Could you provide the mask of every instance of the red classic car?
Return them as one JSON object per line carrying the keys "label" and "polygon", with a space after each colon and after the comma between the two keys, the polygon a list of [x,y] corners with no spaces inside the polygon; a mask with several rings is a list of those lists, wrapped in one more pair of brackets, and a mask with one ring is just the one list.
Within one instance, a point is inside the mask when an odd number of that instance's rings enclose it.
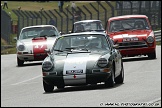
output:
{"label": "red classic car", "polygon": [[113,17],[109,18],[106,24],[105,29],[107,34],[108,34],[115,44],[119,45],[119,49],[123,57],[128,57],[140,55],[148,55],[149,58],[154,59],[156,58],[156,42],[155,38],[154,33],[150,24],[147,16],[145,15],[123,15],[125,16],[121,16]]}

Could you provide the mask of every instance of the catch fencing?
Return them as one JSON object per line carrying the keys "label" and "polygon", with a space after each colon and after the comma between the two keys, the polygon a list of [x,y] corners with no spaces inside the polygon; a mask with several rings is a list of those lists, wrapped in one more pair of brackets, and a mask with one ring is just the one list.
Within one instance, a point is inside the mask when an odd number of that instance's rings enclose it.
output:
{"label": "catch fencing", "polygon": [[[67,33],[70,31],[71,31],[73,23],[76,21],[90,19],[98,19],[102,21],[103,26],[105,26],[106,21],[111,17],[122,15],[139,14],[144,14],[148,16],[152,26],[153,30],[157,28],[161,27],[161,1],[154,2],[140,1],[115,1],[98,1],[94,2],[91,2],[85,5],[80,6],[76,6],[78,7],[74,9],[74,14],[72,10],[69,5],[61,12],[60,13],[58,9],[50,10],[44,10],[43,8],[39,11],[38,12],[34,11],[23,11],[20,9],[16,10],[12,10],[18,17],[18,35],[22,28],[26,26],[37,25],[50,24],[50,21],[53,20],[53,25],[55,25],[58,29],[59,31],[63,33]],[[156,7],[158,8],[151,7],[155,5],[152,4],[156,4],[157,5]],[[148,7],[145,6],[150,6]]]}
{"label": "catch fencing", "polygon": [[[153,30],[161,29],[161,1],[98,1],[94,2],[91,2],[85,5],[79,6],[77,6],[74,10],[74,14],[70,6],[65,7],[61,13],[58,9],[49,10],[45,10],[42,7],[40,11],[29,11],[21,10],[21,8],[11,11],[18,17],[17,24],[18,25],[11,25],[11,19],[5,17],[6,15],[2,13],[1,14],[1,37],[5,38],[5,40],[9,41],[9,37],[12,32],[16,33],[18,37],[20,31],[23,27],[37,25],[42,25],[51,24],[56,26],[60,32],[65,33],[65,34],[70,32],[68,31],[71,31],[73,23],[80,20],[98,19],[102,21],[103,26],[105,26],[107,20],[111,17],[122,15],[141,14],[147,15],[151,23]],[[3,22],[2,18],[3,19],[5,20]],[[15,27],[17,28],[12,28]]]}
{"label": "catch fencing", "polygon": [[10,43],[10,39],[11,27],[12,23],[11,18],[5,11],[1,9],[1,38],[2,38],[8,43]]}
{"label": "catch fencing", "polygon": [[157,30],[159,31],[154,31],[155,36],[156,40],[156,42],[161,42],[161,30]]}

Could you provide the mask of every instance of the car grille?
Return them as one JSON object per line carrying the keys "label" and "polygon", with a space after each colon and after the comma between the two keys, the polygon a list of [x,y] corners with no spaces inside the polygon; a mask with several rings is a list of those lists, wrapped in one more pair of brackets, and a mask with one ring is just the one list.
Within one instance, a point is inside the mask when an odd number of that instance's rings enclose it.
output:
{"label": "car grille", "polygon": [[147,42],[141,41],[138,41],[134,42],[126,42],[118,43],[119,45],[119,49],[123,49],[134,48],[139,48],[148,47],[146,43]]}

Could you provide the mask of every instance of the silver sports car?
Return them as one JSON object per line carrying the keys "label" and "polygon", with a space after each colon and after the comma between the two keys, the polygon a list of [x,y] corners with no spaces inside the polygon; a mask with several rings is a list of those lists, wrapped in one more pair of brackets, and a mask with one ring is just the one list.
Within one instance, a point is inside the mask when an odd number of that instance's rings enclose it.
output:
{"label": "silver sports car", "polygon": [[73,86],[80,85],[95,84],[103,82],[105,83],[106,87],[113,87],[115,83],[123,83],[124,77],[124,70],[123,66],[122,57],[119,51],[116,49],[117,45],[115,47],[113,44],[108,35],[107,35],[103,32],[84,32],[80,33],[73,33],[64,35],[57,38],[53,47],[52,50],[47,49],[44,51],[48,52],[48,56],[44,59],[42,65],[43,85],[45,92],[52,92],[54,88],[56,85],[58,89],[63,88],[66,86]]}
{"label": "silver sports car", "polygon": [[51,49],[55,41],[56,37],[60,36],[60,34],[55,26],[51,25],[39,25],[35,26],[31,26],[22,28],[22,29],[19,36],[17,40],[17,46],[16,44],[17,52],[17,64],[18,66],[22,66],[23,65],[25,61],[35,61],[44,60],[44,59],[47,55],[48,54],[44,52],[44,49],[49,48],[47,49]]}

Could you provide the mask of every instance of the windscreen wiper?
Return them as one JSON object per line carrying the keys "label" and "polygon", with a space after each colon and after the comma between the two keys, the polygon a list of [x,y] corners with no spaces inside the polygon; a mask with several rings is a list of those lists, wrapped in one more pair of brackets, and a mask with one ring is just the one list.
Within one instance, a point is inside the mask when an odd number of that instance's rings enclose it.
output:
{"label": "windscreen wiper", "polygon": [[47,39],[47,35],[43,35],[38,37],[33,37],[33,39],[35,39],[41,37],[45,37],[45,39]]}
{"label": "windscreen wiper", "polygon": [[38,37],[43,37],[47,38],[47,35],[43,35],[41,36]]}
{"label": "windscreen wiper", "polygon": [[54,51],[63,52],[63,50],[54,49]]}
{"label": "windscreen wiper", "polygon": [[74,51],[73,52],[75,51],[80,52],[85,51],[89,52],[89,50],[85,48],[73,47],[69,47],[71,48],[64,48],[70,50],[70,52]]}
{"label": "windscreen wiper", "polygon": [[54,34],[52,35],[48,36],[50,37],[53,37],[57,35]]}

